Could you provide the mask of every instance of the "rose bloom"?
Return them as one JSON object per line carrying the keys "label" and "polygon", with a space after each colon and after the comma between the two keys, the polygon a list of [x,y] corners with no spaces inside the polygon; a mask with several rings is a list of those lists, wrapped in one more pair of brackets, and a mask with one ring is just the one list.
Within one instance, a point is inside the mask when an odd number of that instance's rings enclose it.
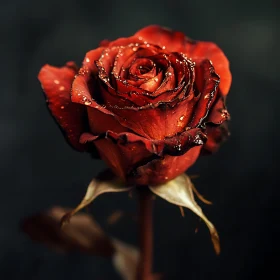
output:
{"label": "rose bloom", "polygon": [[67,139],[76,150],[88,152],[103,159],[115,174],[130,184],[145,185],[156,185],[171,180],[185,171],[196,161],[200,154],[215,152],[228,133],[226,125],[229,115],[225,107],[225,99],[231,84],[231,75],[227,58],[217,45],[211,42],[193,41],[181,33],[157,26],[149,26],[139,31],[131,37],[101,42],[100,47],[87,53],[80,69],[71,61],[61,68],[46,65],[40,70],[39,79],[47,98],[49,109],[64,132]]}

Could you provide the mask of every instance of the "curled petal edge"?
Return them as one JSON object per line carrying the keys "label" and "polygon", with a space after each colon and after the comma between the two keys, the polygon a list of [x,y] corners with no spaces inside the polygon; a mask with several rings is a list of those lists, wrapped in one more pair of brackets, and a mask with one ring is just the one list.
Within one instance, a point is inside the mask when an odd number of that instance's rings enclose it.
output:
{"label": "curled petal edge", "polygon": [[193,147],[202,145],[206,142],[207,138],[205,134],[198,128],[194,128],[183,132],[179,134],[172,137],[161,140],[151,140],[135,134],[130,132],[116,133],[110,130],[97,136],[93,135],[89,133],[83,133],[80,138],[80,143],[83,144],[104,138],[108,138],[115,142],[119,145],[125,145],[137,142],[141,142],[150,153],[158,156],[169,155],[176,156],[183,155],[188,150]]}

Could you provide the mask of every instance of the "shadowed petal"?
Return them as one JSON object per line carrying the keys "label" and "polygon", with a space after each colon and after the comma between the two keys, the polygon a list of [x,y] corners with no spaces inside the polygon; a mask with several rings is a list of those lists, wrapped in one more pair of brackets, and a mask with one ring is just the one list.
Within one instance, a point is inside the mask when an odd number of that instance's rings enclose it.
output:
{"label": "shadowed petal", "polygon": [[221,144],[225,141],[226,141],[230,134],[228,128],[227,122],[225,122],[221,125],[207,125],[206,131],[205,133],[207,136],[207,140],[205,144],[203,145],[202,154],[210,154],[216,152],[219,148]]}
{"label": "shadowed petal", "polygon": [[218,93],[218,86],[220,81],[219,77],[216,73],[212,64],[209,60],[205,60],[199,64],[196,68],[196,84],[198,89],[201,93],[201,96],[194,110],[194,115],[192,120],[190,124],[191,127],[196,127],[201,125],[207,116],[210,109],[212,105],[215,100]]}

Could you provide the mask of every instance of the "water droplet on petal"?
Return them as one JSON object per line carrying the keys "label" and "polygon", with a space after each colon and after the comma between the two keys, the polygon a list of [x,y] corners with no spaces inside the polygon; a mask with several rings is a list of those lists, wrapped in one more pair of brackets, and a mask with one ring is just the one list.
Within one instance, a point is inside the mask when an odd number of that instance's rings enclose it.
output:
{"label": "water droplet on petal", "polygon": [[63,110],[65,107],[63,106],[59,107]]}
{"label": "water droplet on petal", "polygon": [[60,86],[59,89],[61,91],[62,91],[66,88],[64,86]]}
{"label": "water droplet on petal", "polygon": [[91,105],[91,101],[87,100],[86,100],[84,104],[88,106],[89,105]]}
{"label": "water droplet on petal", "polygon": [[59,80],[54,80],[55,85],[56,84],[59,84],[60,83]]}

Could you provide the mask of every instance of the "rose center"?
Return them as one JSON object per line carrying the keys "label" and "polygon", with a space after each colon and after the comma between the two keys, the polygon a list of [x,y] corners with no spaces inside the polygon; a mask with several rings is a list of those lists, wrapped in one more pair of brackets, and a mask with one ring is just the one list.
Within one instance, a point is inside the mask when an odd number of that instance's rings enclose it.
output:
{"label": "rose center", "polygon": [[144,74],[150,71],[151,70],[148,66],[144,66],[140,65],[138,68],[138,69],[140,73],[140,74]]}

